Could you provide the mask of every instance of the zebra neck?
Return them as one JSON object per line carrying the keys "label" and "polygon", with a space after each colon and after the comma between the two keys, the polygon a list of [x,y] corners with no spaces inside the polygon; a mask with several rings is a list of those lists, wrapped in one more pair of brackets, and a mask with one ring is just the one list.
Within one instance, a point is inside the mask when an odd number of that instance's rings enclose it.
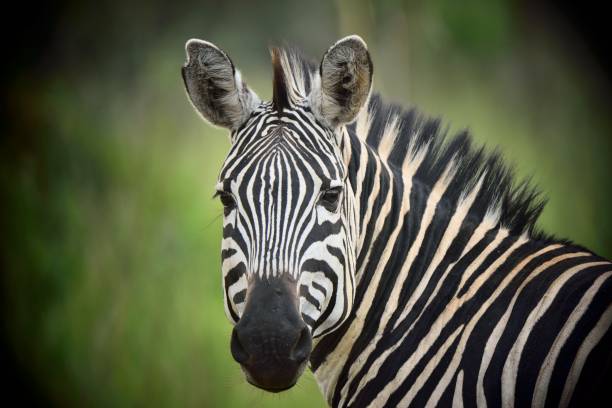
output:
{"label": "zebra neck", "polygon": [[[409,299],[419,298],[415,294],[431,281],[427,277],[456,261],[464,249],[473,246],[486,235],[498,243],[509,236],[508,230],[500,229],[495,215],[487,215],[477,220],[467,214],[478,192],[478,184],[455,205],[449,205],[444,197],[450,175],[445,171],[438,181],[430,185],[419,181],[416,176],[419,164],[418,156],[408,157],[403,168],[389,166],[382,155],[353,136],[349,169],[349,179],[355,193],[359,215],[359,233],[357,247],[355,302],[350,316],[339,329],[319,340],[315,345],[311,358],[311,367],[324,394],[331,405],[338,405],[338,396],[347,391],[336,389],[351,383],[349,379],[363,368],[356,360],[372,344],[376,344],[385,336],[392,335],[399,325],[404,326],[415,306]],[[527,237],[513,237],[514,245],[520,245],[528,241]]]}
{"label": "zebra neck", "polygon": [[[477,204],[481,196],[487,197],[484,176],[474,182],[453,187],[451,182],[457,168],[452,162],[440,164],[444,169],[426,182],[419,180],[419,152],[407,158],[401,169],[387,164],[383,148],[374,151],[355,137],[351,147],[349,178],[356,197],[359,224],[355,300],[348,319],[336,330],[316,342],[311,357],[311,368],[329,404],[335,406],[433,406],[444,400],[446,405],[464,400],[468,406],[506,404],[543,406],[549,396],[562,405],[568,404],[578,377],[578,373],[556,371],[554,362],[563,344],[572,350],[579,364],[583,364],[585,355],[593,351],[605,357],[593,357],[592,362],[609,361],[609,347],[595,348],[598,340],[611,335],[612,309],[610,305],[612,270],[609,262],[579,247],[563,242],[530,235],[501,225],[512,225],[512,219],[490,204],[484,212]],[[601,369],[586,371],[585,387],[597,380]],[[546,388],[548,384],[566,384],[561,388]],[[521,364],[521,355],[528,356],[529,364]],[[575,332],[578,322],[589,327]],[[594,301],[596,292],[605,302]],[[529,391],[523,384],[531,384]]]}
{"label": "zebra neck", "polygon": [[[358,212],[359,233],[357,239],[356,251],[357,259],[356,281],[358,286],[365,284],[361,281],[376,272],[376,266],[382,260],[377,256],[388,256],[390,248],[387,244],[400,237],[400,230],[395,227],[402,223],[402,216],[408,205],[408,199],[405,195],[406,187],[401,173],[391,168],[373,151],[367,145],[362,144],[358,153],[354,151],[353,159],[349,167],[349,176],[355,193]],[[395,219],[395,225],[386,221]]]}
{"label": "zebra neck", "polygon": [[348,356],[354,345],[349,339],[357,339],[364,326],[372,323],[367,320],[368,311],[384,307],[388,300],[389,294],[377,294],[376,290],[383,281],[392,279],[405,260],[404,256],[394,258],[394,243],[406,242],[399,246],[402,253],[409,243],[408,236],[415,226],[407,219],[408,210],[412,206],[412,212],[423,212],[423,196],[427,190],[421,183],[414,184],[407,174],[390,167],[373,149],[353,135],[348,170],[348,176],[355,195],[358,214],[358,235],[356,249],[356,290],[354,307],[347,321],[335,332],[318,341],[315,345],[311,359],[311,367],[324,393],[330,402],[338,376],[345,362],[344,356]]}

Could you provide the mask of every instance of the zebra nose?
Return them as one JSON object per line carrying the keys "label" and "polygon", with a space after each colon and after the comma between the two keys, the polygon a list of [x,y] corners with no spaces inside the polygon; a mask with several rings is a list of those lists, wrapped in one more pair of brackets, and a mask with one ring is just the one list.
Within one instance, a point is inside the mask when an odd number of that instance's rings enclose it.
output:
{"label": "zebra nose", "polygon": [[233,357],[238,363],[242,365],[246,364],[249,358],[249,354],[241,342],[236,329],[232,330],[231,344],[230,348]]}
{"label": "zebra nose", "polygon": [[306,366],[306,362],[310,355],[312,344],[310,332],[306,324],[293,325],[286,321],[279,320],[273,325],[269,322],[248,319],[238,323],[233,330],[231,340],[231,352],[233,357],[241,366],[248,382],[255,386],[271,392],[279,392],[290,388],[294,385]]}
{"label": "zebra nose", "polygon": [[241,366],[249,382],[257,387],[273,392],[278,392],[292,387],[303,371],[312,349],[312,341],[310,330],[303,320],[298,308],[296,281],[288,275],[262,280],[255,280],[249,284],[247,300],[242,316],[234,328],[232,333],[230,346],[232,355]]}
{"label": "zebra nose", "polygon": [[301,331],[297,341],[291,351],[290,358],[298,364],[303,364],[310,355],[312,347],[312,339],[308,327],[304,326]]}
{"label": "zebra nose", "polygon": [[310,331],[306,325],[302,323],[297,327],[279,322],[275,328],[253,320],[250,324],[238,324],[232,331],[230,347],[233,358],[241,365],[248,366],[263,360],[288,361],[295,364],[300,365],[306,361],[310,354],[312,346]]}

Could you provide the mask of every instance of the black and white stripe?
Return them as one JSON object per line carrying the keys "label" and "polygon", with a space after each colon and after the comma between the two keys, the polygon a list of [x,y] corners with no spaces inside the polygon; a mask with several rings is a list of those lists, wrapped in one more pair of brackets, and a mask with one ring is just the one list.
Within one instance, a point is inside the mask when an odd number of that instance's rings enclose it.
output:
{"label": "black and white stripe", "polygon": [[542,205],[536,201],[537,193],[524,185],[512,190],[511,177],[499,159],[471,149],[468,136],[461,134],[442,147],[437,123],[383,104],[378,97],[373,97],[368,109],[348,131],[353,149],[349,177],[356,188],[361,228],[357,256],[357,292],[351,316],[337,331],[320,340],[313,351],[310,365],[330,404],[334,406],[567,406],[591,399],[593,390],[602,393],[604,373],[609,373],[612,338],[612,265],[608,261],[574,245],[536,232],[533,227]]}
{"label": "black and white stripe", "polygon": [[[218,191],[233,196],[237,205],[225,213],[223,236],[223,265],[226,311],[233,322],[240,320],[251,276],[268,277],[289,272],[298,281],[300,310],[315,339],[309,365],[331,406],[576,406],[598,394],[610,398],[602,382],[612,365],[612,263],[587,250],[536,231],[535,223],[543,207],[538,192],[525,184],[515,186],[512,175],[499,156],[472,147],[469,135],[462,133],[444,143],[438,122],[382,102],[377,95],[368,98],[373,68],[363,41],[353,36],[338,42],[329,50],[318,69],[293,52],[274,50],[275,94],[273,103],[259,103],[246,122],[232,128],[232,146],[219,177]],[[334,187],[342,187],[341,207],[334,212],[318,205],[322,193]]]}
{"label": "black and white stripe", "polygon": [[354,284],[350,266],[355,261],[348,254],[354,253],[348,237],[352,232],[346,216],[351,200],[344,200],[345,206],[335,211],[316,206],[321,192],[334,187],[349,188],[332,133],[318,125],[306,108],[296,106],[279,115],[269,103],[260,105],[259,111],[249,122],[232,136],[234,142],[221,171],[217,188],[220,192],[232,195],[238,204],[225,215],[222,249],[226,308],[231,319],[237,323],[244,306],[249,276],[267,278],[286,273],[291,274],[298,281],[300,309],[305,322],[312,328],[314,337],[323,334],[345,319],[352,303]]}

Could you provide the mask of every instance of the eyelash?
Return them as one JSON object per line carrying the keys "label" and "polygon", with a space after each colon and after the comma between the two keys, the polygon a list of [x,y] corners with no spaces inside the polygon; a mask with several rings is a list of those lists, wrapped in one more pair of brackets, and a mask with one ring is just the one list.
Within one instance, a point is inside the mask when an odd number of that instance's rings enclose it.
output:
{"label": "eyelash", "polygon": [[214,198],[218,197],[220,200],[224,208],[226,215],[237,206],[234,198],[232,194],[222,191],[218,191],[214,194],[213,198]]}
{"label": "eyelash", "polygon": [[324,207],[330,211],[334,213],[337,209],[339,204],[342,191],[342,187],[334,187],[324,191],[321,195],[319,199],[319,203]]}

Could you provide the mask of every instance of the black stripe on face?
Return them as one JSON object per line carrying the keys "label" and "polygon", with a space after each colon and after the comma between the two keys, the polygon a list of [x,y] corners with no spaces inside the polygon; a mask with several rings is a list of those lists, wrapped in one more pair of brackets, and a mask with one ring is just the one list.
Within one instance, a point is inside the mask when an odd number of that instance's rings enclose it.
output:
{"label": "black stripe on face", "polygon": [[326,288],[314,281],[311,284],[314,289],[318,290],[326,296],[327,295],[327,291]]}
{"label": "black stripe on face", "polygon": [[225,274],[224,283],[226,301],[228,308],[227,308],[230,314],[233,321],[236,322],[239,320],[239,317],[235,310],[230,301],[229,289],[232,285],[236,284],[241,277],[246,273],[246,266],[241,262],[232,268]]}
{"label": "black stripe on face", "polygon": [[222,256],[221,254],[222,261],[229,258],[238,252],[236,251],[238,250],[231,248],[227,249],[223,249],[222,252]]}
{"label": "black stripe on face", "polygon": [[245,301],[246,295],[246,289],[243,289],[235,294],[232,299],[234,303],[236,305]]}
{"label": "black stripe on face", "polygon": [[326,262],[312,259],[305,261],[302,269],[303,271],[312,272],[320,272],[331,282],[332,290],[331,297],[326,308],[314,326],[311,326],[314,332],[317,328],[319,324],[327,320],[327,319],[332,312],[337,301],[338,277],[335,272]]}
{"label": "black stripe on face", "polygon": [[316,326],[316,322],[309,316],[303,313],[301,315],[305,323],[311,328],[315,327]]}
{"label": "black stripe on face", "polygon": [[300,296],[304,298],[305,300],[311,304],[316,307],[316,309],[320,311],[321,309],[321,305],[319,301],[313,296],[310,294],[308,286],[304,285],[300,285]]}
{"label": "black stripe on face", "polygon": [[[261,113],[261,120],[252,118],[248,127],[241,129],[224,164],[220,177],[221,186],[234,196],[236,203],[233,220],[229,219],[224,232],[226,240],[222,258],[241,257],[240,271],[250,279],[254,275],[271,276],[287,273],[298,279],[301,272],[317,272],[319,282],[310,282],[299,287],[299,296],[308,308],[302,319],[314,330],[322,323],[328,332],[335,327],[329,319],[336,320],[336,315],[347,316],[341,301],[347,309],[347,294],[337,292],[347,276],[345,250],[347,227],[343,226],[346,218],[337,213],[328,215],[318,204],[322,190],[343,184],[345,170],[335,136],[319,125],[311,113],[300,108],[279,114],[275,112]],[[227,294],[229,312],[236,321],[236,303],[245,304],[247,290],[237,287],[232,290],[231,300]],[[328,257],[331,263],[316,259],[304,259],[307,250],[314,243],[327,240],[333,244],[321,246],[321,255],[313,258]],[[226,273],[226,294],[233,281],[237,284],[241,277],[233,269]],[[340,211],[347,211],[343,204]]]}

